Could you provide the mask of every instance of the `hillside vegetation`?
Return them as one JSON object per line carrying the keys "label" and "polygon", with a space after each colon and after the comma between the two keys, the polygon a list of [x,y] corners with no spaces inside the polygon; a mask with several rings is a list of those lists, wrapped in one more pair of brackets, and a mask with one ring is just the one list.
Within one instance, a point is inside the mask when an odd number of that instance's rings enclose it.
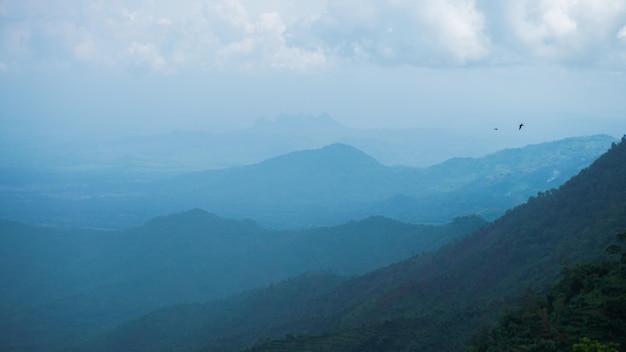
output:
{"label": "hillside vegetation", "polygon": [[[578,351],[584,351],[583,346],[589,347],[589,351],[617,351],[619,346],[626,347],[626,252],[617,243],[608,248],[607,258],[589,263],[579,264],[564,270],[562,279],[552,287],[546,295],[541,295],[531,291],[526,292],[522,298],[520,308],[506,311],[500,316],[498,324],[494,329],[483,331],[475,337],[470,352],[521,351]],[[623,241],[626,237],[626,232],[617,236]]]}

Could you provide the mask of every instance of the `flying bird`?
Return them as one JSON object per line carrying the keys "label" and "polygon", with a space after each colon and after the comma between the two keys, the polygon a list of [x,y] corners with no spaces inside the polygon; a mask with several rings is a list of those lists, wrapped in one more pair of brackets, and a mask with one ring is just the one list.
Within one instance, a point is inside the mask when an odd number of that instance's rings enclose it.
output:
{"label": "flying bird", "polygon": [[521,123],[520,122],[518,130],[521,130],[522,127],[524,127],[524,125],[525,124]]}

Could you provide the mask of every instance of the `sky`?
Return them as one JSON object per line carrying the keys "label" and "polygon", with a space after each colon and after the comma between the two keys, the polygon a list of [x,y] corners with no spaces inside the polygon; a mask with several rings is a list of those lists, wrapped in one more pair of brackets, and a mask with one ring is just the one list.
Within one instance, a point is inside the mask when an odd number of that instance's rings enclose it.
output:
{"label": "sky", "polygon": [[528,129],[543,130],[547,138],[604,133],[620,136],[626,132],[626,0],[325,0],[83,0],[0,0],[0,127],[4,135],[26,133],[152,133],[174,130],[226,131],[251,126],[257,118],[273,118],[281,114],[329,115],[346,126],[358,128],[403,128],[446,127],[491,129],[514,128],[522,121]]}

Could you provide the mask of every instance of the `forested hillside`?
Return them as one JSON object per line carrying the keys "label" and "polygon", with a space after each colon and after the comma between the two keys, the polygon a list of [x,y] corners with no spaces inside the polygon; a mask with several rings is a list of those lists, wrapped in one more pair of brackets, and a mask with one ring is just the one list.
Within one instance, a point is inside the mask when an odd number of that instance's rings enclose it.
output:
{"label": "forested hillside", "polygon": [[[563,268],[596,259],[613,243],[615,235],[626,228],[626,155],[626,143],[622,141],[558,189],[542,193],[508,212],[489,226],[460,241],[431,254],[422,255],[345,282],[329,292],[308,300],[305,311],[292,317],[264,316],[262,325],[245,324],[256,315],[256,307],[242,303],[232,315],[216,308],[207,310],[203,319],[215,323],[222,322],[231,327],[246,326],[217,335],[199,325],[183,334],[160,335],[168,341],[168,350],[182,349],[190,342],[198,350],[234,350],[245,347],[236,342],[268,338],[288,338],[256,345],[255,351],[315,350],[346,351],[426,351],[461,350],[467,347],[471,336],[478,332],[481,326],[490,326],[505,306],[513,306],[527,289],[544,292],[557,281]],[[133,323],[134,331],[141,331],[162,321],[175,321],[177,314],[161,314],[161,320],[139,320]],[[121,346],[115,336],[123,335],[130,340],[139,335],[125,334],[127,327],[121,326],[115,333],[103,338],[101,346]],[[272,296],[272,290],[262,291],[263,297],[279,307],[281,296]]]}
{"label": "forested hillside", "polygon": [[626,236],[626,232],[617,236],[620,242],[609,246],[606,254],[601,260],[577,265],[564,269],[562,279],[544,296],[530,290],[523,295],[519,309],[505,311],[500,317],[498,325],[493,330],[485,330],[475,336],[469,351],[476,352],[521,351],[594,351],[615,352],[626,347],[626,251],[622,248]]}

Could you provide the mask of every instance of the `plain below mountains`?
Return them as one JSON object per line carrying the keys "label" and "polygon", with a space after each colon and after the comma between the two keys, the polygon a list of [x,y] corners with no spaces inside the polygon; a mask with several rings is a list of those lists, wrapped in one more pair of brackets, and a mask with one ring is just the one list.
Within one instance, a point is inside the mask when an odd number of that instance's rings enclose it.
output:
{"label": "plain below mountains", "polygon": [[489,220],[495,219],[508,209],[545,190],[557,187],[601,155],[616,140],[608,135],[573,138],[515,149],[508,149],[479,158],[457,158],[426,168],[396,167],[385,166],[369,155],[348,144],[332,144],[322,148],[289,153],[252,165],[191,173],[169,178],[149,181],[142,179],[125,180],[101,178],[82,178],[79,173],[66,177],[33,177],[29,182],[28,173],[18,180],[7,180],[1,191],[0,213],[4,217],[31,223],[116,228],[136,226],[158,215],[179,212],[186,209],[199,208],[233,219],[251,219],[269,228],[304,228],[334,225],[374,215],[383,216],[410,223],[446,223],[459,216],[475,214]]}

